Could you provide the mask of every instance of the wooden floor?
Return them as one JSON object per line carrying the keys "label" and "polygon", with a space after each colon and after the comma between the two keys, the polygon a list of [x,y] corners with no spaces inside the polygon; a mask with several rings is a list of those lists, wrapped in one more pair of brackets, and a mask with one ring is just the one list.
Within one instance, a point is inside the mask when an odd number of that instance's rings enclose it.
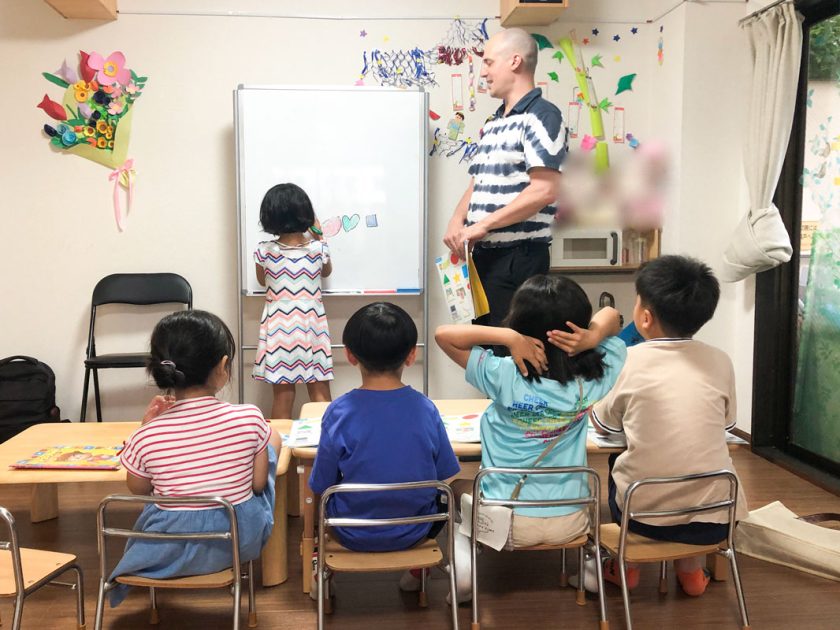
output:
{"label": "wooden floor", "polygon": [[[483,628],[597,628],[597,600],[589,596],[586,607],[577,607],[572,589],[560,589],[556,582],[558,555],[553,552],[496,553],[489,549],[479,558]],[[840,584],[743,556],[739,558],[752,628],[840,629]],[[328,620],[328,627],[352,630],[374,627],[379,630],[419,627],[429,630],[450,628],[449,613],[444,599],[448,582],[439,571],[431,582],[428,609],[419,609],[415,595],[399,592],[396,575],[337,575],[335,612]],[[92,628],[98,576],[94,511],[100,497],[91,486],[80,484],[61,487],[61,518],[32,526],[28,519],[28,493],[25,488],[3,487],[0,503],[14,512],[23,545],[78,554],[84,570],[88,628]],[[738,628],[737,604],[731,582],[712,583],[703,597],[694,599],[684,596],[671,575],[669,594],[659,596],[656,566],[643,567],[641,586],[631,594],[634,624],[641,629]],[[733,456],[753,509],[777,499],[799,514],[840,510],[840,499],[742,449]],[[301,592],[297,545],[301,520],[293,517],[290,521],[290,579],[285,585],[256,591],[259,626],[262,630],[315,627],[314,603]],[[202,629],[230,628],[230,598],[225,591],[169,591],[160,594],[161,629]],[[74,629],[74,595],[67,588],[46,587],[26,601],[23,628],[43,630]],[[124,630],[148,628],[146,592],[136,591],[118,609],[106,609],[105,628]],[[608,611],[613,629],[624,628],[620,589],[607,585]],[[5,627],[9,627],[12,611],[8,601],[1,601],[0,610]],[[470,609],[465,605],[460,608],[460,627],[469,629]],[[605,478],[606,459],[598,456],[592,463]],[[117,484],[112,491],[124,491]]]}

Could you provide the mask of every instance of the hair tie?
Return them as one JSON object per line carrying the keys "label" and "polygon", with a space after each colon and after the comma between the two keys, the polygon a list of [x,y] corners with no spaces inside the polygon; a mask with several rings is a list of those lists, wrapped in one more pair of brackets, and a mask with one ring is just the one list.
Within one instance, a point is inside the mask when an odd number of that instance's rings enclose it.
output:
{"label": "hair tie", "polygon": [[175,370],[177,370],[176,364],[173,361],[169,360],[163,360],[159,362],[162,365],[170,366]]}

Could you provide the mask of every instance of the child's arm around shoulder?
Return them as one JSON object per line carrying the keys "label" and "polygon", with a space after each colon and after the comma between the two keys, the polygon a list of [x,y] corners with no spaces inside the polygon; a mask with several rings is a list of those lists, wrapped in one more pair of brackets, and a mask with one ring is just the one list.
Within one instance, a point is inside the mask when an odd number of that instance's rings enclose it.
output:
{"label": "child's arm around shoulder", "polygon": [[525,336],[509,328],[469,325],[443,325],[436,328],[435,339],[439,347],[457,364],[463,368],[467,367],[472,348],[481,345],[502,345],[508,347],[520,372],[526,377],[528,372],[526,361],[530,363],[542,373],[547,367],[546,357],[542,341]]}
{"label": "child's arm around shoulder", "polygon": [[596,347],[608,337],[618,335],[621,330],[620,323],[620,313],[613,307],[604,307],[593,316],[588,329],[581,328],[570,322],[565,322],[572,332],[554,330],[548,332],[548,342],[572,356]]}

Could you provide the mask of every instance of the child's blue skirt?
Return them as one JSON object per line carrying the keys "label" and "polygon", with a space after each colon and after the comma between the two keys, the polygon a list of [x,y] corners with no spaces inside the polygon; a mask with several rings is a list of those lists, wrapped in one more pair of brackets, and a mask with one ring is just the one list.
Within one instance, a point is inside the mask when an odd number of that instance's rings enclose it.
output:
{"label": "child's blue skirt", "polygon": [[[124,554],[108,580],[127,574],[160,579],[212,573],[232,567],[231,541],[213,540],[198,541],[182,540],[151,540],[129,539]],[[277,455],[272,446],[268,445],[269,470],[267,483],[262,493],[256,494],[249,500],[234,506],[237,518],[241,564],[258,558],[272,531],[275,490]],[[147,504],[133,528],[140,531],[173,533],[223,531],[229,528],[227,511],[220,509],[190,510],[162,510],[153,504]],[[119,605],[128,593],[129,586],[118,584],[108,593],[111,607]]]}

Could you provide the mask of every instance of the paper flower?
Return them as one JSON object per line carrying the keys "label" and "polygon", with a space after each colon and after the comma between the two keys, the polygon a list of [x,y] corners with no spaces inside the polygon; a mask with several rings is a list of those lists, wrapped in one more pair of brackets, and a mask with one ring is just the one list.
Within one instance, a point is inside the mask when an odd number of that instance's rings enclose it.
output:
{"label": "paper flower", "polygon": [[73,130],[67,129],[61,136],[61,142],[66,146],[71,146],[75,144],[77,140],[77,135]]}
{"label": "paper flower", "polygon": [[90,96],[90,92],[85,89],[76,89],[74,92],[75,99],[80,103],[86,103]]}
{"label": "paper flower", "polygon": [[137,85],[133,82],[132,82],[127,85],[125,90],[127,94],[133,95],[137,93],[138,89]]}
{"label": "paper flower", "polygon": [[79,112],[85,119],[92,117],[93,112],[90,106],[86,103],[80,103],[78,107]]}
{"label": "paper flower", "polygon": [[59,103],[53,101],[45,94],[41,102],[36,106],[42,109],[47,115],[56,120],[62,121],[67,119],[67,114],[63,106]]}
{"label": "paper flower", "polygon": [[103,120],[99,120],[96,125],[96,129],[100,134],[104,134],[108,128],[108,124]]}
{"label": "paper flower", "polygon": [[97,147],[101,149],[103,149],[107,147],[107,139],[104,137],[100,136],[97,140]]}
{"label": "paper flower", "polygon": [[87,61],[87,65],[92,69],[96,71],[96,78],[101,85],[112,85],[115,83],[126,84],[130,82],[131,78],[130,72],[125,66],[125,57],[122,52],[115,51],[106,58],[95,52],[89,54]]}
{"label": "paper flower", "polygon": [[117,115],[123,111],[124,105],[121,100],[113,100],[110,104],[108,108],[108,113],[113,116]]}
{"label": "paper flower", "polygon": [[54,74],[64,79],[67,83],[72,84],[76,83],[78,80],[78,76],[75,70],[69,66],[65,59],[60,68]]}
{"label": "paper flower", "polygon": [[90,81],[95,77],[96,71],[90,67],[88,63],[89,57],[88,53],[83,51],[79,51],[80,57],[80,72],[82,79],[86,81]]}

